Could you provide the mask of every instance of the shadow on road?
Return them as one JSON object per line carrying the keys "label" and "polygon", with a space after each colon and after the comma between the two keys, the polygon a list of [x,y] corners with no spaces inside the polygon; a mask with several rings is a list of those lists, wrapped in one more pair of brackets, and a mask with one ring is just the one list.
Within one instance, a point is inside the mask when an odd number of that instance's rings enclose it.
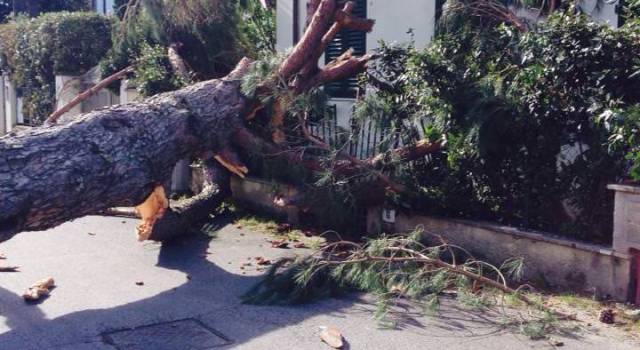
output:
{"label": "shadow on road", "polygon": [[[203,235],[192,235],[180,240],[163,244],[159,252],[157,266],[186,273],[188,278],[185,283],[148,298],[111,308],[84,310],[49,319],[38,305],[26,305],[20,296],[0,287],[0,313],[9,331],[0,335],[0,349],[54,348],[69,344],[86,343],[89,349],[104,346],[102,334],[133,326],[135,327],[190,318],[198,319],[222,334],[233,342],[231,347],[248,342],[256,338],[284,327],[298,324],[307,319],[319,315],[343,318],[347,316],[370,319],[375,306],[362,302],[357,296],[292,307],[275,307],[243,305],[238,298],[258,281],[259,277],[231,273],[204,258],[211,246],[211,239]],[[403,329],[429,336],[463,336],[472,337],[492,335],[500,331],[500,326],[484,316],[473,313],[456,312],[456,317],[427,318],[426,324],[419,315],[404,311],[401,315]],[[84,297],[91,298],[92,290],[87,290]]]}

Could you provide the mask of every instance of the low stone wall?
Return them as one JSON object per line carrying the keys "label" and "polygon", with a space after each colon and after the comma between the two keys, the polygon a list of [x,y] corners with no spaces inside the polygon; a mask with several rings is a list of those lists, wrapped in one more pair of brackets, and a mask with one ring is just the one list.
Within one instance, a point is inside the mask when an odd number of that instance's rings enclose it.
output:
{"label": "low stone wall", "polygon": [[[367,217],[367,230],[369,234],[410,232],[419,227],[425,231],[425,239],[436,239],[431,233],[439,235],[449,242],[463,247],[476,257],[498,265],[510,258],[523,257],[525,263],[524,278],[536,286],[572,292],[586,293],[601,298],[610,298],[620,301],[633,301],[632,256],[609,247],[570,240],[537,232],[520,230],[516,228],[490,223],[465,220],[447,219],[401,213],[396,214],[392,224],[382,221],[382,208],[370,208]],[[282,208],[275,205],[273,200],[278,196],[291,198],[297,196],[297,190],[293,187],[253,178],[241,179],[233,177],[231,183],[234,201],[255,210],[286,218],[292,223],[297,223],[297,208],[290,206]]]}
{"label": "low stone wall", "polygon": [[299,220],[298,213],[298,208],[294,206],[285,206],[283,207],[275,205],[274,200],[277,197],[291,198],[297,196],[298,192],[294,187],[282,184],[279,184],[254,178],[241,179],[234,176],[231,180],[232,199],[237,203],[252,210],[263,212],[286,219],[290,224],[297,224]]}
{"label": "low stone wall", "polygon": [[425,238],[434,239],[433,233],[441,236],[450,243],[462,246],[477,258],[497,264],[514,257],[523,257],[525,262],[525,278],[536,285],[549,287],[560,290],[566,289],[575,292],[585,292],[603,298],[610,297],[619,301],[628,301],[632,298],[631,273],[632,259],[628,254],[617,252],[608,247],[558,238],[536,232],[519,230],[515,228],[488,223],[463,220],[445,219],[397,213],[393,225],[382,221],[382,208],[371,208],[367,218],[367,229],[369,233],[375,234],[383,232],[408,232],[420,227],[425,231]]}

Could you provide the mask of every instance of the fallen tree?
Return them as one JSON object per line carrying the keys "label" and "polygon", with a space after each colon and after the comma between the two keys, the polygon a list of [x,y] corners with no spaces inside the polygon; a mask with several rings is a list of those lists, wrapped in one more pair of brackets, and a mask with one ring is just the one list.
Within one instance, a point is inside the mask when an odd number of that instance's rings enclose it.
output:
{"label": "fallen tree", "polygon": [[[195,157],[203,159],[210,173],[205,191],[186,202],[177,202],[167,211],[154,205],[151,216],[144,214],[139,233],[142,239],[164,239],[180,233],[188,226],[204,219],[229,193],[220,179],[223,172],[212,164],[214,159],[231,173],[242,176],[249,172],[238,152],[256,152],[249,145],[259,143],[276,154],[291,154],[286,145],[276,144],[253,133],[249,125],[266,106],[262,101],[276,89],[285,89],[291,94],[301,94],[331,81],[348,77],[363,71],[372,56],[354,57],[349,51],[321,69],[316,65],[326,45],[341,28],[370,31],[374,21],[356,18],[350,14],[353,5],[350,1],[342,8],[337,8],[335,0],[311,0],[310,5],[311,13],[306,31],[293,50],[253,95],[248,96],[242,93],[241,80],[251,68],[251,60],[244,58],[226,78],[198,83],[177,91],[157,95],[142,102],[102,109],[81,116],[67,124],[36,128],[0,138],[0,241],[6,240],[20,232],[47,229],[79,217],[102,212],[112,207],[146,204],[156,189],[169,181],[173,167],[180,159]],[[361,161],[346,155],[341,155],[344,172],[372,171],[378,174],[375,178],[383,183],[383,187],[398,191],[403,190],[378,169],[383,158]],[[435,150],[436,146],[422,142],[413,149],[396,151],[404,160]],[[271,118],[271,125],[276,131],[283,127],[281,113],[264,113]],[[300,156],[291,160],[310,167],[318,166],[318,160]],[[277,97],[274,106],[281,105]],[[311,144],[323,141],[309,140]],[[278,141],[274,131],[274,141]]]}

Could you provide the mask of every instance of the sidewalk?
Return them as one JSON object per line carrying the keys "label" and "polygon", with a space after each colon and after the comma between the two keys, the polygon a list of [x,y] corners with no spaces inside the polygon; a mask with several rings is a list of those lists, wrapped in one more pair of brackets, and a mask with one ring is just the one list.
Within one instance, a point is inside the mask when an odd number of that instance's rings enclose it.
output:
{"label": "sidewalk", "polygon": [[[458,310],[453,303],[445,303],[439,317],[413,319],[401,330],[380,330],[372,317],[374,306],[357,297],[289,307],[261,307],[241,304],[238,297],[258,280],[257,266],[241,266],[258,255],[272,260],[297,251],[272,248],[265,240],[266,236],[229,225],[220,230],[216,238],[210,239],[204,235],[194,236],[173,245],[163,246],[153,243],[138,243],[134,231],[135,221],[121,218],[87,217],[45,232],[24,233],[0,245],[0,252],[8,256],[0,264],[20,266],[20,273],[0,273],[0,350],[63,349],[67,350],[106,349],[184,350],[189,349],[330,349],[318,339],[319,326],[332,325],[341,330],[347,341],[349,349],[433,349],[541,349],[552,348],[548,342],[529,340],[525,337],[503,330],[484,315]],[[599,335],[584,331],[576,338],[565,338],[563,349],[639,349],[638,344],[616,338],[610,333]],[[49,298],[36,305],[26,305],[20,296],[33,282],[48,276],[54,277],[57,285]]]}

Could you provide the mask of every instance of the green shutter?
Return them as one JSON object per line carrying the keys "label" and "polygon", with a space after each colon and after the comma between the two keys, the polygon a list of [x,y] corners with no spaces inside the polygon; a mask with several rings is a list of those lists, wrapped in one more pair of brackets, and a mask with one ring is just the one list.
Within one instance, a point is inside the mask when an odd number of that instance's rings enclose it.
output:
{"label": "green shutter", "polygon": [[[327,47],[325,54],[325,64],[329,63],[350,48],[353,48],[355,56],[360,56],[366,54],[366,33],[364,32],[345,29],[339,32],[331,43]],[[354,75],[354,77],[335,82],[325,85],[325,90],[330,97],[355,98],[358,88],[357,79]],[[367,18],[367,0],[357,0],[352,14],[357,17],[363,18]],[[338,0],[337,3],[341,8],[347,0]]]}

